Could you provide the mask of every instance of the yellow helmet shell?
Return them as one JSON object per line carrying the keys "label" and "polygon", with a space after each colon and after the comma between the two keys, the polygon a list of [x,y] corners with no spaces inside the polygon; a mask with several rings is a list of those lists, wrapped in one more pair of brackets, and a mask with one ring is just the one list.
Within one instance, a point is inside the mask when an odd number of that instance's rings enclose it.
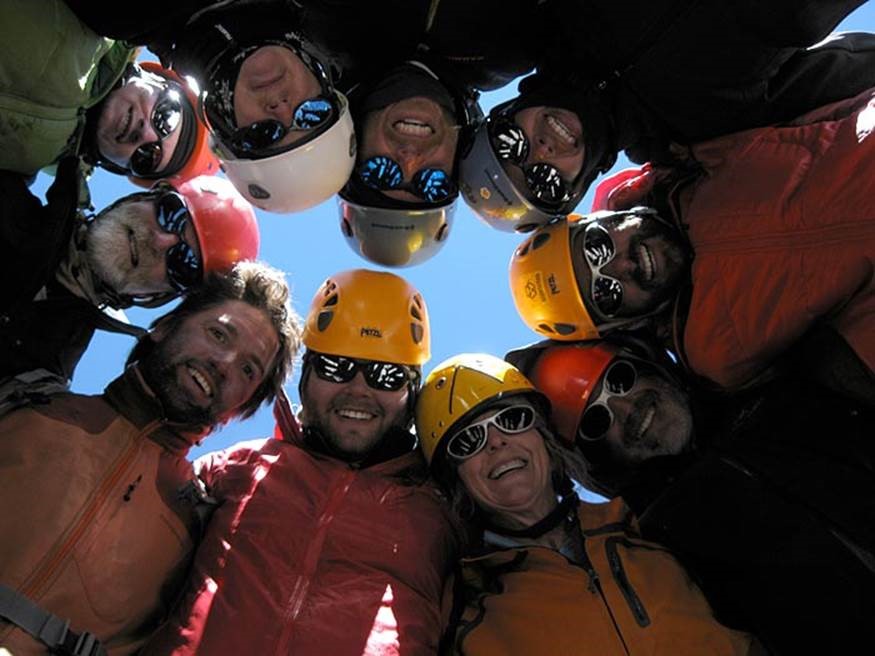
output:
{"label": "yellow helmet shell", "polygon": [[536,230],[513,252],[509,268],[509,278],[512,296],[517,310],[523,320],[531,329],[548,338],[564,341],[591,340],[600,336],[580,294],[572,262],[570,242],[570,226],[582,218],[578,215],[572,215],[565,219],[559,219]]}
{"label": "yellow helmet shell", "polygon": [[479,353],[457,355],[442,362],[428,375],[417,399],[415,414],[416,429],[425,458],[430,463],[441,442],[464,419],[476,413],[477,408],[488,402],[519,394],[533,394],[546,401],[529,380],[512,365],[492,355]]}
{"label": "yellow helmet shell", "polygon": [[430,359],[430,333],[427,309],[421,294],[406,280],[392,273],[357,269],[342,272],[329,277],[320,287],[313,299],[307,318],[302,340],[308,349],[324,353],[362,359],[390,362],[419,367]]}

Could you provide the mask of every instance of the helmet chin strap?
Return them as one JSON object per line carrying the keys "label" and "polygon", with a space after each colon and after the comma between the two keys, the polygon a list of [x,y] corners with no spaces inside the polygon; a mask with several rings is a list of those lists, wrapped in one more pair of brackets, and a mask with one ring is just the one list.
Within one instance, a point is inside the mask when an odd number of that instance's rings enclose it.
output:
{"label": "helmet chin strap", "polygon": [[554,529],[573,513],[579,504],[579,499],[571,486],[570,480],[566,479],[562,486],[561,500],[549,514],[531,526],[523,529],[511,529],[499,526],[488,520],[486,522],[486,527],[491,531],[505,536],[519,538],[538,538]]}

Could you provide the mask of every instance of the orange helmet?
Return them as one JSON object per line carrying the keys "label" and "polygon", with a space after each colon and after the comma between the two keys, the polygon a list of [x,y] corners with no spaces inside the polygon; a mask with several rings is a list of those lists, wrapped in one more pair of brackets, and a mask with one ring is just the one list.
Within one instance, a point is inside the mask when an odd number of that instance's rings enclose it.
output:
{"label": "orange helmet", "polygon": [[230,182],[223,178],[207,175],[203,175],[179,184],[176,189],[185,199],[197,235],[204,272],[229,270],[237,261],[257,259],[259,247],[259,230],[253,208],[241,195]]}
{"label": "orange helmet", "polygon": [[[196,84],[192,78],[184,78],[174,71],[164,67],[155,62],[142,62],[138,64],[143,70],[177,83],[184,93],[193,111],[185,114],[195,119],[195,124],[192,139],[193,143],[190,155],[184,164],[175,172],[167,176],[161,176],[175,186],[185,181],[201,175],[213,175],[219,171],[219,161],[210,148],[210,136],[206,126],[200,117],[198,106],[199,99]],[[130,176],[131,181],[140,186],[149,187],[155,182],[155,178],[145,178]]]}
{"label": "orange helmet", "polygon": [[619,347],[602,341],[595,341],[586,343],[549,346],[543,350],[529,373],[529,377],[536,388],[548,398],[552,407],[552,419],[560,437],[570,444],[574,444],[579,422],[593,390],[613,359],[620,353]]}
{"label": "orange helmet", "polygon": [[562,341],[585,340],[599,337],[599,333],[580,294],[572,263],[570,245],[570,225],[581,219],[580,215],[571,215],[566,219],[558,219],[539,228],[515,250],[510,261],[509,274],[511,291],[517,311],[526,324],[535,331],[546,337]]}
{"label": "orange helmet", "polygon": [[318,352],[355,358],[417,366],[424,364],[430,358],[430,333],[427,309],[421,294],[402,277],[390,273],[359,269],[341,272],[330,277],[321,286],[314,297],[307,318],[302,340],[307,348]]}

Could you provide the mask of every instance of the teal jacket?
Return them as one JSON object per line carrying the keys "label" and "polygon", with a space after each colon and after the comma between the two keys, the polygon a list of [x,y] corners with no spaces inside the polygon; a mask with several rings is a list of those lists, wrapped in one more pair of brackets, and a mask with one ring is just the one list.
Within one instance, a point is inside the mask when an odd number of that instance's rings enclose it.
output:
{"label": "teal jacket", "polygon": [[55,162],[63,155],[78,152],[87,110],[105,98],[119,80],[136,51],[124,43],[101,37],[82,24],[61,0],[3,0],[0,4],[0,168],[30,175]]}

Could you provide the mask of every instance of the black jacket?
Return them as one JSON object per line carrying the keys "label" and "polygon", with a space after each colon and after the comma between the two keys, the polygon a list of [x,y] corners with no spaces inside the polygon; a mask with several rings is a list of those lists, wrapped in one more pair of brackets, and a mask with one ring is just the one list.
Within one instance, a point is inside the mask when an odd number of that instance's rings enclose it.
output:
{"label": "black jacket", "polygon": [[643,536],[668,546],[698,581],[722,624],[754,632],[775,654],[852,653],[858,644],[874,644],[872,588],[875,584],[875,445],[875,413],[800,380],[782,379],[734,404],[732,411],[723,414],[723,425],[698,434],[699,451],[689,456],[653,460],[621,494],[639,516]]}
{"label": "black jacket", "polygon": [[849,13],[864,0],[788,2],[719,2],[715,0],[664,0],[644,3],[615,2],[611,0],[546,0],[540,21],[546,46],[537,66],[544,79],[556,79],[575,88],[578,95],[587,95],[611,117],[614,146],[638,162],[668,160],[668,143],[688,144],[724,134],[792,119],[814,108],[856,94],[875,85],[875,36],[859,34],[805,50],[825,37]]}

